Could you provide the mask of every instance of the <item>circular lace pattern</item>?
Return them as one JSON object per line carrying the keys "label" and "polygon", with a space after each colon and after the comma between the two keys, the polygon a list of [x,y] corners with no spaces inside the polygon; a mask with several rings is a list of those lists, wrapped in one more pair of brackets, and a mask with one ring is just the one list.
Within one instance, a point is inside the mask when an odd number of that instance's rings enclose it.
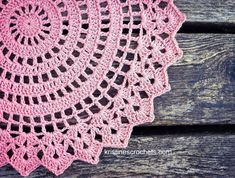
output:
{"label": "circular lace pattern", "polygon": [[133,126],[152,121],[154,117],[152,103],[154,97],[162,94],[170,89],[166,72],[167,67],[182,56],[182,52],[179,48],[174,38],[175,34],[185,19],[183,15],[176,8],[171,0],[0,0],[0,7],[0,142],[0,166],[10,163],[15,169],[25,176],[41,165],[44,166],[57,175],[62,173],[74,160],[81,160],[91,163],[97,163],[103,147],[126,147],[132,130]]}

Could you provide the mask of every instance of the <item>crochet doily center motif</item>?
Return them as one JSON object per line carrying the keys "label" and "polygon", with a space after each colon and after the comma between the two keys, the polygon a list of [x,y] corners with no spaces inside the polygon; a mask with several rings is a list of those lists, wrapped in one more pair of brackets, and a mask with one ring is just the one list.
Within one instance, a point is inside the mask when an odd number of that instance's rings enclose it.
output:
{"label": "crochet doily center motif", "polygon": [[[20,18],[18,24],[19,22],[19,29],[21,32],[22,33],[27,36],[31,37],[32,36],[40,30],[40,23],[38,17],[33,14],[28,14],[26,15],[25,15]],[[17,25],[13,23],[13,24],[10,25]]]}
{"label": "crochet doily center motif", "polygon": [[0,139],[0,167],[8,163],[23,175],[27,175],[39,166],[43,165],[55,174],[60,174],[75,160],[80,160],[92,163],[97,163],[103,147],[126,147],[133,127],[140,124],[153,121],[153,98],[164,93],[170,89],[166,72],[168,66],[178,59],[182,57],[182,52],[179,48],[174,38],[177,31],[186,18],[179,12],[171,0],[73,0],[5,0],[0,2]]}

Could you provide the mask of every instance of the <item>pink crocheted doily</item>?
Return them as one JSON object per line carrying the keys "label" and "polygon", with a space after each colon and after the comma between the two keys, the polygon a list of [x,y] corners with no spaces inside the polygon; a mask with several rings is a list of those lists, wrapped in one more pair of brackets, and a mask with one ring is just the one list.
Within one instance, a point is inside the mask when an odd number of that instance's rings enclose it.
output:
{"label": "pink crocheted doily", "polygon": [[103,147],[115,147],[122,148],[127,146],[133,126],[153,121],[153,98],[162,94],[170,89],[167,76],[167,67],[181,57],[182,53],[175,40],[175,35],[185,19],[184,15],[179,12],[171,0],[0,0],[0,7],[0,157],[0,166],[10,163],[21,175],[25,176],[41,165],[45,167],[57,175],[61,174],[74,160],[80,160],[94,164],[97,163]]}

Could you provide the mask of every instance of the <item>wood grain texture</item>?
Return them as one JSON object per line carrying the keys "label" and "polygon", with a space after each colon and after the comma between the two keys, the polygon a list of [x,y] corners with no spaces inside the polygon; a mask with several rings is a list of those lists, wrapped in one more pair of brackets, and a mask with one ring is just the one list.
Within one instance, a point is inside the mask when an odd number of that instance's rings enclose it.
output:
{"label": "wood grain texture", "polygon": [[[192,23],[213,23],[234,24],[235,22],[235,1],[233,0],[206,0],[208,1],[202,0],[193,1],[185,0],[174,0],[174,2],[178,9],[186,15],[187,17],[186,21]],[[137,16],[134,20],[140,20]],[[133,8],[136,9],[136,7]]]}
{"label": "wood grain texture", "polygon": [[171,125],[194,124],[230,124],[235,123],[235,34],[178,34],[177,39],[181,48],[184,52],[184,57],[179,61],[168,69],[169,79],[172,89],[171,91],[159,97],[155,98],[154,102],[155,114],[155,121],[152,125]]}
{"label": "wood grain texture", "polygon": [[[149,176],[153,177],[157,176],[182,177],[190,177],[194,176],[205,177],[232,177],[235,173],[235,135],[205,135],[201,134],[199,135],[189,135],[185,136],[181,135],[176,136],[174,135],[154,136],[142,137],[132,137],[128,147],[125,151],[129,151],[129,154],[121,153],[123,154],[116,154],[120,150],[116,149],[106,149],[102,154],[100,162],[98,165],[90,165],[76,160],[59,178],[92,177],[145,177]],[[0,177],[5,178],[17,178],[21,176],[8,165],[0,169]],[[41,166],[27,178],[44,178],[55,177],[54,175]],[[107,151],[115,152],[113,154],[107,153]],[[135,151],[140,153],[133,154]]]}
{"label": "wood grain texture", "polygon": [[225,23],[223,22],[230,23],[235,23],[235,1],[233,0],[198,0],[194,1],[186,0],[174,0],[174,1],[176,5],[180,10],[186,14],[188,23],[189,22],[208,22]]}

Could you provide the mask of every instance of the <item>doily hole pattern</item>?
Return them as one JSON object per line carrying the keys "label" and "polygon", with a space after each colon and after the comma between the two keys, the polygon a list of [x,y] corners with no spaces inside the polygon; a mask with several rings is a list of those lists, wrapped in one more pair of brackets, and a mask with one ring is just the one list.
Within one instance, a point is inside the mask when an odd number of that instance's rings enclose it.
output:
{"label": "doily hole pattern", "polygon": [[133,126],[153,121],[153,98],[170,90],[166,69],[183,55],[175,40],[175,35],[186,18],[175,6],[171,0],[34,0],[0,0],[0,151],[0,166],[10,163],[21,175],[26,176],[38,167],[42,165],[57,175],[62,174],[74,160],[80,160],[94,164],[98,163],[100,153],[104,147],[123,148],[127,146]]}

